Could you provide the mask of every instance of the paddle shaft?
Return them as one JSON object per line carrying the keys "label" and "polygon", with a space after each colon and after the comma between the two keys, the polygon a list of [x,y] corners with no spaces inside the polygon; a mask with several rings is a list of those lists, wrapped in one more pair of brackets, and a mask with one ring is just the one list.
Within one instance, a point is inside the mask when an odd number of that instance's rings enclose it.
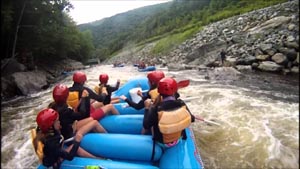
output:
{"label": "paddle shaft", "polygon": [[212,124],[219,126],[221,126],[221,124],[208,120],[202,118],[198,116],[195,116],[196,119],[207,123]]}

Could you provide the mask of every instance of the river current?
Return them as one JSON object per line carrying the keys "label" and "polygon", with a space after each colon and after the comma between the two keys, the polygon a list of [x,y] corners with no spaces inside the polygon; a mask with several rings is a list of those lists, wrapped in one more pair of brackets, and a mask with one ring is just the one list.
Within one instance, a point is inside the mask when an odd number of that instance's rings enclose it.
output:
{"label": "river current", "polygon": [[[182,99],[185,100],[192,113],[205,119],[219,123],[221,126],[205,123],[201,121],[196,121],[192,126],[195,136],[197,142],[197,146],[205,166],[205,168],[210,169],[218,168],[222,169],[227,168],[286,168],[290,169],[299,167],[299,79],[288,81],[275,75],[269,75],[248,74],[240,78],[227,80],[226,76],[220,79],[208,79],[204,77],[208,74],[195,70],[172,71],[162,68],[157,68],[164,71],[167,76],[172,76],[179,80],[190,79],[191,83],[187,88],[178,89]],[[35,119],[38,112],[47,106],[52,100],[52,93],[53,85],[50,88],[41,92],[25,97],[18,97],[12,100],[1,103],[1,168],[27,168],[36,168],[38,165],[38,159],[34,152],[30,137],[30,129],[36,126]],[[146,76],[147,72],[138,72],[136,67],[128,66],[113,69],[112,65],[102,65],[83,70],[87,75],[88,79],[86,85],[92,88],[98,84],[98,77],[100,73],[105,73],[109,74],[109,84],[115,84],[118,78],[124,84],[128,79],[138,76]],[[72,86],[72,76],[69,76],[57,83],[61,83]]]}

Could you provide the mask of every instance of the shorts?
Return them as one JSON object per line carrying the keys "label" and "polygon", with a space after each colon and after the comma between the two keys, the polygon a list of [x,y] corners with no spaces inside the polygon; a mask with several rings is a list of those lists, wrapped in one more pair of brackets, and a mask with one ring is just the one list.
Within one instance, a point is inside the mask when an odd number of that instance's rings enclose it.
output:
{"label": "shorts", "polygon": [[90,117],[91,117],[95,120],[99,120],[105,116],[103,115],[105,115],[103,110],[101,108],[95,109],[91,104],[90,106]]}
{"label": "shorts", "polygon": [[163,143],[157,142],[158,145],[165,149],[170,148],[177,145],[177,144],[181,142],[182,138],[180,136],[180,138],[170,143]]}

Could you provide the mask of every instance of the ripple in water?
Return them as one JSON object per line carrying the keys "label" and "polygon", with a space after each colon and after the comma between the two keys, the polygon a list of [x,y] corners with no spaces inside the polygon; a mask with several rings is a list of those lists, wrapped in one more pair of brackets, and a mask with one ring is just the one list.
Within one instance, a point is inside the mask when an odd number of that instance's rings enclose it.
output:
{"label": "ripple in water", "polygon": [[[175,76],[176,79],[191,79],[190,86],[179,90],[181,97],[187,99],[187,104],[192,113],[221,124],[221,126],[209,125],[205,123],[198,121],[192,124],[200,154],[204,162],[205,168],[299,168],[299,154],[299,95],[295,94],[298,89],[291,89],[292,91],[282,91],[290,88],[289,84],[282,84],[280,91],[277,87],[268,86],[268,88],[262,88],[260,83],[256,82],[253,78],[245,83],[237,82],[232,83],[227,82],[207,80],[201,72],[189,70],[190,71],[170,72],[163,68],[167,76]],[[35,120],[37,112],[48,106],[52,99],[51,93],[53,86],[45,91],[38,93],[26,98],[22,97],[1,104],[2,109],[1,118],[2,135],[1,140],[2,145],[1,150],[1,168],[35,168],[38,164],[38,160],[34,153],[31,143],[29,130],[35,126]],[[113,68],[111,64],[103,66],[99,66],[84,70],[88,77],[87,86],[92,88],[99,83],[98,78],[100,73],[105,73],[109,74],[109,84],[115,84],[118,78],[121,80],[121,84],[125,83],[129,78],[137,76],[145,76],[147,72],[138,72],[134,66],[127,66],[119,68]],[[67,78],[59,82],[70,86],[72,83],[72,77],[68,76]]]}

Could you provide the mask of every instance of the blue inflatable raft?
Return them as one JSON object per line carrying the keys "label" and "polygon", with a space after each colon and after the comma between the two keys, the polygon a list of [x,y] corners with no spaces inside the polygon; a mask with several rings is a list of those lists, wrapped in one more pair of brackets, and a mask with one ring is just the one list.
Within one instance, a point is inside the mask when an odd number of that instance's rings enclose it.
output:
{"label": "blue inflatable raft", "polygon": [[[130,94],[129,93],[129,92],[131,89],[139,87],[140,89],[144,91],[149,90],[150,87],[149,86],[147,77],[137,77],[129,80],[117,90],[118,91],[113,92],[112,97],[118,97],[122,95],[126,96],[127,98],[132,99]],[[125,114],[142,114],[144,113],[144,109],[137,110],[131,107],[129,107],[127,103],[121,99],[120,98],[120,103],[118,103],[114,104],[114,106],[122,115]]]}
{"label": "blue inflatable raft", "polygon": [[157,69],[156,68],[155,66],[147,66],[146,68],[142,69],[138,68],[138,71],[141,72],[153,71]]}
{"label": "blue inflatable raft", "polygon": [[[71,169],[72,168],[83,168],[87,166],[99,166],[106,169],[107,168],[170,168],[174,169],[195,168],[199,169],[203,168],[203,163],[197,148],[193,132],[191,128],[186,128],[187,139],[182,141],[174,147],[164,150],[158,145],[153,142],[151,135],[140,135],[142,125],[143,115],[111,115],[100,120],[100,124],[107,129],[109,133],[89,133],[84,136],[81,142],[80,146],[92,154],[111,159],[109,160],[105,160],[76,157],[71,161],[65,160],[63,162],[61,168]],[[40,165],[39,168],[45,168],[44,166]],[[153,159],[151,158],[153,154]]]}
{"label": "blue inflatable raft", "polygon": [[[114,105],[119,111],[121,115],[114,115],[106,116],[98,122],[109,132],[107,133],[89,133],[84,136],[80,144],[81,147],[94,155],[110,159],[111,160],[105,160],[76,157],[71,161],[65,160],[62,163],[61,168],[65,169],[80,168],[85,168],[88,166],[97,166],[105,169],[114,168],[126,169],[145,168],[154,169],[163,168],[178,169],[191,168],[199,169],[204,168],[201,158],[196,145],[195,137],[191,128],[186,128],[187,139],[183,140],[174,147],[164,150],[157,144],[153,142],[151,134],[145,135],[141,135],[144,109],[136,110],[130,107],[127,107],[127,103],[119,103]],[[149,90],[148,81],[146,77],[139,77],[130,80],[114,93],[115,96],[125,95],[130,98],[129,90],[138,86],[145,90]],[[38,165],[40,169],[45,168],[43,165]]]}

